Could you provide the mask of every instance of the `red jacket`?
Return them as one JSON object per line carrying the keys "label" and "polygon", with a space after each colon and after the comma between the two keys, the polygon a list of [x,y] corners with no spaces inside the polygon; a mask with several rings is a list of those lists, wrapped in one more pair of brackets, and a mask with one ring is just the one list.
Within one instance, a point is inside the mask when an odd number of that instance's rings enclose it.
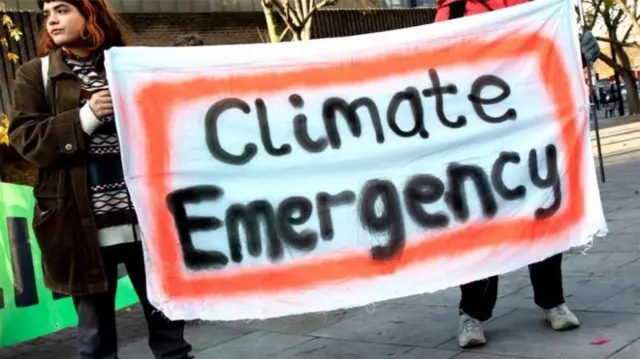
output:
{"label": "red jacket", "polygon": [[[462,0],[437,0],[437,14],[435,20],[436,22],[450,20],[449,6],[453,3]],[[530,0],[485,0],[484,2],[490,9],[496,10],[520,4],[528,2]],[[463,16],[469,16],[490,11],[481,1],[475,0],[467,0],[465,15]]]}

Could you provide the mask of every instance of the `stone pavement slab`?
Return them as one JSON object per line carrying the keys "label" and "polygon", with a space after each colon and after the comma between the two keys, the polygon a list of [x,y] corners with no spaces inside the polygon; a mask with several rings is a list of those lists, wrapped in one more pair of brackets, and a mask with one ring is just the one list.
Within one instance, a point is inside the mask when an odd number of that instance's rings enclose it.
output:
{"label": "stone pavement slab", "polygon": [[365,359],[370,358],[401,359],[441,359],[458,358],[459,352],[435,349],[428,349],[412,346],[379,344],[373,343],[354,342],[321,338],[318,338],[277,354],[272,358],[285,359],[298,359],[302,358],[307,359],[348,358],[361,358]]}
{"label": "stone pavement slab", "polygon": [[[640,282],[640,277],[621,276],[617,273],[613,273],[602,277],[598,276],[589,276],[569,278],[565,277],[564,284],[564,292],[566,300],[572,310],[588,310],[619,295]],[[497,307],[536,309],[532,287],[530,285],[499,300]]]}
{"label": "stone pavement slab", "polygon": [[638,253],[634,252],[594,252],[590,252],[586,255],[569,257],[563,263],[563,276],[567,279],[571,277],[598,276],[603,276],[621,267],[638,259]]}
{"label": "stone pavement slab", "polygon": [[640,356],[640,340],[637,340],[610,357],[608,358],[611,359],[638,359]]}
{"label": "stone pavement slab", "polygon": [[[471,351],[461,351],[455,343],[459,296],[458,288],[453,288],[432,294],[409,297],[361,308],[263,321],[220,323],[190,323],[186,330],[187,339],[193,344],[197,359],[291,359],[296,358],[384,359],[388,358],[413,359],[640,359],[640,118],[602,120],[601,132],[607,181],[599,187],[611,235],[607,238],[596,239],[589,250],[574,249],[565,254],[564,281],[567,300],[584,325],[576,331],[557,333],[544,326],[542,312],[533,304],[533,295],[526,268],[501,276],[499,299],[494,319],[485,326],[489,343],[486,347]],[[37,340],[0,350],[0,359],[75,358],[75,330],[71,328]],[[153,359],[146,345],[146,325],[139,307],[118,314],[121,359]],[[606,337],[609,341],[601,345],[592,345],[592,341]]]}
{"label": "stone pavement slab", "polygon": [[[577,312],[582,323],[582,327],[574,331],[559,333],[548,328],[544,322],[541,310],[520,309],[499,318],[486,325],[486,335],[489,342],[487,346],[476,351],[481,353],[540,359],[599,359],[606,358],[621,348],[640,337],[640,315],[609,313]],[[456,350],[457,344],[452,341],[438,347],[440,349]],[[603,345],[594,345],[590,342],[604,337],[611,341]]]}
{"label": "stone pavement slab", "polygon": [[[597,305],[592,309],[595,311],[611,312],[622,313],[633,313],[640,314],[640,283],[635,285]],[[640,359],[640,352],[639,357]]]}
{"label": "stone pavement slab", "polygon": [[[185,335],[196,352],[200,352],[220,344],[240,338],[253,332],[250,328],[244,328],[234,327],[220,324],[218,325],[193,323],[185,329]],[[141,359],[150,358],[150,353],[147,345],[146,334],[136,337],[142,339],[133,341],[126,345],[121,346],[120,353],[123,359]],[[142,317],[142,324],[144,324]]]}
{"label": "stone pavement slab", "polygon": [[415,306],[408,305],[385,304],[376,306],[372,312],[359,315],[311,333],[312,336],[327,338],[348,340],[356,342],[409,345],[423,347],[434,347],[450,339],[455,335],[457,326],[457,309],[452,307]]}
{"label": "stone pavement slab", "polygon": [[17,352],[21,353],[15,356],[9,352],[8,354],[3,353],[5,350],[0,349],[0,358],[12,358],[29,359],[58,358],[77,358],[75,345],[71,346],[63,344],[53,343],[45,343],[41,342],[39,343],[25,346]]}
{"label": "stone pavement slab", "polygon": [[[607,238],[599,239],[595,242],[593,248],[589,249],[589,254],[598,253],[633,253],[637,255],[640,254],[640,236],[632,231],[626,232],[625,229],[615,232],[615,234]],[[635,228],[635,226],[631,226],[631,228]],[[612,231],[611,227],[609,231]]]}
{"label": "stone pavement slab", "polygon": [[357,308],[348,310],[341,310],[325,313],[314,313],[303,316],[292,316],[262,321],[258,320],[234,322],[230,323],[231,326],[243,328],[251,328],[254,330],[260,330],[273,332],[288,333],[307,334],[333,324],[338,323],[361,313],[366,313],[367,308]]}
{"label": "stone pavement slab", "polygon": [[[460,301],[460,292],[458,287],[455,287],[444,290],[432,295],[420,295],[397,299],[393,302],[397,304],[418,305],[443,306],[447,307],[454,306]],[[501,276],[499,280],[499,296],[504,297],[530,286],[530,281],[527,269],[523,269]]]}
{"label": "stone pavement slab", "polygon": [[259,359],[277,356],[277,354],[283,352],[300,344],[314,340],[310,336],[291,334],[287,334],[264,332],[255,332],[242,337],[222,344],[200,352],[198,356],[202,358],[247,359]]}
{"label": "stone pavement slab", "polygon": [[523,359],[522,357],[518,357],[499,355],[484,354],[480,353],[468,352],[464,352],[453,358],[458,359]]}

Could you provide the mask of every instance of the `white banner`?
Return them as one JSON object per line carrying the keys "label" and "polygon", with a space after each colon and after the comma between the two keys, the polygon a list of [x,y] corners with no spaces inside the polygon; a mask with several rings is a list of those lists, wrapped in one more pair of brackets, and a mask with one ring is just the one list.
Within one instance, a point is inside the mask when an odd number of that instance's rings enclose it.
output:
{"label": "white banner", "polygon": [[230,320],[274,317],[366,305],[370,303],[439,290],[514,270],[591,240],[594,235],[606,233],[589,141],[586,99],[572,3],[566,0],[540,0],[524,5],[454,21],[361,36],[293,43],[181,48],[116,48],[107,52],[107,72],[114,97],[126,179],[141,222],[148,259],[148,280],[150,300],[172,319]]}

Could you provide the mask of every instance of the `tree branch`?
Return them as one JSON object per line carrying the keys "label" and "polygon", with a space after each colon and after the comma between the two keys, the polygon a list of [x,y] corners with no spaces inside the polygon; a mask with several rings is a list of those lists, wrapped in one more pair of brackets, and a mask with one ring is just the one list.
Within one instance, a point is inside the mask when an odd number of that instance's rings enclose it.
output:
{"label": "tree branch", "polygon": [[310,11],[305,19],[305,23],[308,19],[311,19],[318,10],[326,6],[333,5],[337,3],[337,0],[323,0],[318,3],[317,4],[314,0]]}
{"label": "tree branch", "polygon": [[258,36],[259,36],[262,43],[268,43],[267,39],[265,39],[262,33],[262,32],[259,27],[256,27],[256,32],[257,30]]}
{"label": "tree branch", "polygon": [[275,10],[279,14],[281,18],[285,23],[285,25],[295,33],[300,30],[300,19],[298,19],[295,13],[292,14],[291,8],[288,2],[284,3],[279,0],[263,0],[263,4],[267,7]]}
{"label": "tree branch", "polygon": [[592,19],[592,21],[589,25],[588,18],[587,20],[586,15],[587,17],[586,10],[584,15],[585,17],[585,25],[586,23],[588,29],[591,30],[595,24],[595,23],[597,19],[597,9],[599,9],[602,4],[604,0],[597,0],[597,3],[593,1],[592,2],[592,6],[593,4],[595,14],[594,15]]}
{"label": "tree branch", "polygon": [[282,0],[283,4],[283,6],[286,10],[286,14],[287,18],[291,19],[294,24],[299,27],[302,27],[302,20],[301,22],[302,17],[298,15],[297,11],[291,6],[288,0]]}
{"label": "tree branch", "polygon": [[598,58],[610,67],[612,68],[616,71],[621,73],[624,72],[628,72],[631,70],[625,68],[618,64],[613,61],[610,57],[605,55],[601,53]]}
{"label": "tree branch", "polygon": [[621,10],[620,9],[617,13],[617,14],[613,20],[613,24],[619,25],[622,20],[622,19],[625,14],[625,12]]}
{"label": "tree branch", "polygon": [[[640,35],[640,25],[637,18],[629,9],[625,1],[621,0],[615,0],[618,5],[622,10],[622,11],[629,19],[636,31],[636,33]],[[634,12],[636,12],[636,9],[634,9]],[[637,4],[637,0],[636,0],[636,4]],[[625,39],[626,41],[626,37],[625,35]]]}
{"label": "tree branch", "polygon": [[310,38],[311,29],[313,18],[318,10],[326,6],[335,4],[339,0],[261,0],[262,6],[266,14],[267,11],[277,13],[286,26],[286,30],[280,35],[275,35],[274,39],[280,41],[291,32],[294,41],[305,40]]}
{"label": "tree branch", "polygon": [[298,18],[299,19],[304,19],[306,12],[303,7],[303,0],[295,0],[294,3],[294,7],[296,15]]}
{"label": "tree branch", "polygon": [[609,43],[617,46],[624,47],[636,47],[640,46],[640,45],[634,43],[626,42],[622,42],[615,40],[610,39],[608,38],[600,37],[596,37],[596,40]]}
{"label": "tree branch", "polygon": [[[598,7],[595,8],[595,17],[594,21],[597,21],[598,13],[602,18],[606,27],[609,28],[611,27],[611,19],[610,15],[611,15],[609,12],[610,8],[606,2],[600,2]],[[603,6],[604,4],[604,8],[603,10]]]}
{"label": "tree branch", "polygon": [[622,39],[622,42],[627,42],[628,39],[631,33],[631,30],[635,28],[633,26],[629,26],[629,27],[626,32]]}
{"label": "tree branch", "polygon": [[262,0],[260,3],[264,14],[268,32],[269,38],[271,42],[279,42],[279,36],[277,32],[277,24],[276,26],[273,10],[270,6],[268,6],[265,0]]}
{"label": "tree branch", "polygon": [[278,42],[282,42],[286,36],[291,30],[287,27],[286,27],[279,36],[278,38]]}

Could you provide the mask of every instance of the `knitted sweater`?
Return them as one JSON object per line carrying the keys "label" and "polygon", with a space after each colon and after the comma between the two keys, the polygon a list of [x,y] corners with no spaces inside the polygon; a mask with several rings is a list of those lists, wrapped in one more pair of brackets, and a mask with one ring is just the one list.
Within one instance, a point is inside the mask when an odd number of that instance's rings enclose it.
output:
{"label": "knitted sweater", "polygon": [[90,136],[88,152],[88,173],[90,196],[97,226],[99,230],[99,237],[101,246],[109,246],[134,241],[138,238],[136,226],[138,222],[124,178],[119,145],[114,118],[110,116],[98,119],[88,105],[89,100],[97,92],[109,89],[107,81],[99,75],[96,64],[98,62],[96,58],[87,59],[76,57],[68,51],[64,51],[64,60],[68,67],[77,75],[81,82],[80,110],[80,117],[83,130]]}

